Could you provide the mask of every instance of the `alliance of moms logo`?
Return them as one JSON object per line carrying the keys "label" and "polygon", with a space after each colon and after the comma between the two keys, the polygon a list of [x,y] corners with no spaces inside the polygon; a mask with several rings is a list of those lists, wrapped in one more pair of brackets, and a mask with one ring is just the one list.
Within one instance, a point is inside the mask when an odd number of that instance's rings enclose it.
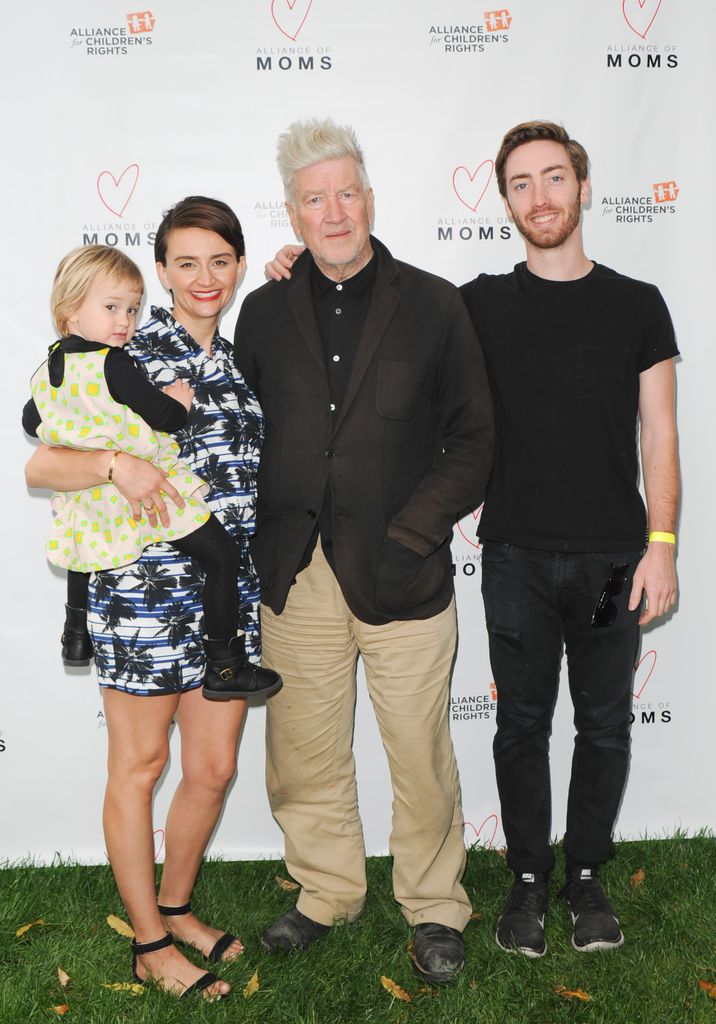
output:
{"label": "alliance of moms logo", "polygon": [[652,223],[677,213],[678,206],[677,201],[680,191],[677,181],[671,179],[654,182],[647,188],[642,187],[630,193],[602,196],[599,202],[603,216],[608,216],[617,224],[639,224]]}
{"label": "alliance of moms logo", "polygon": [[[138,219],[133,208],[137,205],[136,194],[140,176],[140,167],[138,163],[132,162],[123,167],[102,169],[97,173],[95,184],[94,213],[82,226],[82,245],[97,244],[130,249],[145,246],[153,246],[156,235],[157,222]],[[115,219],[107,220],[108,212]],[[130,220],[129,211],[133,214]]]}
{"label": "alliance of moms logo", "polygon": [[151,47],[156,20],[151,10],[128,12],[123,20],[115,24],[105,25],[73,26],[69,33],[70,47],[91,57],[122,56],[135,49]]}
{"label": "alliance of moms logo", "polygon": [[477,845],[489,849],[493,848],[497,834],[499,823],[498,815],[494,812],[489,814],[477,825],[470,821],[463,821],[465,843],[469,847]]}
{"label": "alliance of moms logo", "polygon": [[658,17],[662,7],[666,7],[667,0],[611,0],[613,7],[613,17],[616,25],[624,31],[624,40],[608,46],[606,53],[606,65],[608,69],[637,70],[666,70],[678,68],[679,59],[676,44],[657,41]]}
{"label": "alliance of moms logo", "polygon": [[[330,71],[333,65],[333,56],[328,45],[316,45],[314,41],[308,41],[308,35],[305,30],[314,0],[264,0],[268,5],[268,12],[272,23],[274,44],[258,47],[256,51],[256,70],[262,72],[301,72]],[[283,45],[279,45],[279,39],[283,39]]]}
{"label": "alliance of moms logo", "polygon": [[458,580],[480,580],[479,568],[481,564],[482,552],[482,547],[477,534],[483,506],[483,505],[458,521],[452,538],[451,547],[453,577],[457,586]]}
{"label": "alliance of moms logo", "polygon": [[451,54],[482,53],[488,48],[509,42],[512,16],[507,8],[483,11],[482,21],[463,21],[445,22],[441,24],[431,24],[428,32],[429,46],[437,51]]}
{"label": "alliance of moms logo", "polygon": [[494,161],[490,159],[478,159],[470,165],[461,164],[452,169],[450,179],[451,187],[445,194],[450,196],[450,211],[436,220],[437,241],[455,243],[472,241],[487,242],[511,239],[511,226],[506,215],[493,213],[488,194],[488,190],[494,176]]}
{"label": "alliance of moms logo", "polygon": [[652,683],[658,659],[656,650],[652,649],[644,653],[636,665],[632,693],[633,699],[631,717],[632,723],[640,725],[668,725],[672,720],[672,706],[670,701],[659,699],[658,688],[656,694]]}

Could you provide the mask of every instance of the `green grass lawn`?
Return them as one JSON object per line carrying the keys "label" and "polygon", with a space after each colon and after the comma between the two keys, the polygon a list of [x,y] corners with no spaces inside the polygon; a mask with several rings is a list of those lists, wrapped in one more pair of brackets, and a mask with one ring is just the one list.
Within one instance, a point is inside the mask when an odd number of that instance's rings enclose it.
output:
{"label": "green grass lawn", "polygon": [[[500,854],[476,848],[469,853],[466,885],[478,917],[466,928],[466,966],[457,983],[449,988],[427,988],[412,971],[406,952],[410,934],[391,895],[389,859],[376,857],[369,861],[369,899],[363,917],[354,925],[338,927],[305,954],[266,954],[259,949],[258,937],[263,927],[293,904],[296,894],[279,889],[274,875],[286,876],[282,862],[208,862],[203,867],[194,900],[195,910],[209,922],[235,931],[246,944],[243,957],[219,970],[235,989],[229,998],[213,1005],[194,998],[182,1002],[151,988],[139,996],[102,988],[102,983],[131,982],[130,943],[106,926],[107,914],[125,917],[108,867],[7,867],[0,871],[0,1023],[63,1020],[79,1024],[202,1022],[253,1022],[267,1024],[346,1024],[353,1022],[516,1024],[641,1024],[716,1024],[716,1002],[699,985],[699,979],[716,985],[716,841],[706,836],[620,843],[616,859],[601,873],[627,939],[620,951],[584,955],[571,949],[569,913],[556,896],[561,880],[558,865],[547,922],[548,954],[538,962],[502,952],[494,942],[495,921],[512,879]],[[381,974],[392,979],[412,996],[411,1004],[393,999],[381,985]],[[564,998],[554,991],[557,985],[589,994],[590,1002]],[[244,998],[243,989],[258,967],[260,988],[252,997]],[[16,938],[16,928],[40,918],[46,923]],[[71,977],[64,990],[57,979],[58,965]],[[634,888],[629,880],[641,868],[645,879]],[[64,1004],[70,1008],[61,1019],[51,1008]]]}

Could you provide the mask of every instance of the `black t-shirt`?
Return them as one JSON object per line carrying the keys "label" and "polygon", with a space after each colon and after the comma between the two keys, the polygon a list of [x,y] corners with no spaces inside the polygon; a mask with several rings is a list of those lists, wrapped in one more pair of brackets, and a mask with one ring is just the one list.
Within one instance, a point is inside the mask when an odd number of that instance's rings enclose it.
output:
{"label": "black t-shirt", "polygon": [[598,264],[583,278],[572,281],[552,281],[534,276],[523,262],[507,275],[481,275],[461,289],[482,346],[493,393],[496,421],[495,459],[479,530],[480,538],[554,551],[615,551],[641,547],[645,540],[646,514],[638,488],[637,422],[640,373],[659,362],[678,354],[671,319],[657,287],[631,279]]}

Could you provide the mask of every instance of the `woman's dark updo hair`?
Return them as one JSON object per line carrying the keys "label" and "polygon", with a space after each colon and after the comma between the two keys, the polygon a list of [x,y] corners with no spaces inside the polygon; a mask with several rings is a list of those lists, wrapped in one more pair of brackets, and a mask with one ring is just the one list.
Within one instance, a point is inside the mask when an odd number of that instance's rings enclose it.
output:
{"label": "woman's dark updo hair", "polygon": [[190,196],[183,199],[164,212],[163,218],[157,230],[154,246],[155,260],[165,266],[168,234],[174,229],[194,227],[214,232],[224,239],[235,251],[237,259],[245,255],[245,247],[244,238],[240,223],[232,209],[226,204],[216,199],[200,196]]}

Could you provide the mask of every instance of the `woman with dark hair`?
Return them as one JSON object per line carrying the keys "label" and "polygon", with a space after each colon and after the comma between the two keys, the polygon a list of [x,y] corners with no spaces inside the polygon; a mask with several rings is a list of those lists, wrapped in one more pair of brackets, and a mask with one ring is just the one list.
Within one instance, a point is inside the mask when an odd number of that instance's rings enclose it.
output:
{"label": "woman with dark hair", "polygon": [[[183,998],[196,990],[211,1000],[229,994],[230,985],[191,963],[174,944],[174,939],[198,949],[213,963],[241,955],[241,941],[195,918],[190,902],[198,870],[236,769],[236,752],[247,701],[210,702],[201,695],[206,659],[202,645],[202,581],[197,566],[168,544],[148,546],[139,560],[120,569],[97,572],[90,584],[88,622],[109,737],[108,778],[104,808],[104,831],[110,863],[133,929],[133,970],[137,980],[153,979],[158,986]],[[258,404],[234,366],[231,345],[218,334],[219,320],[245,273],[244,239],[238,219],[226,204],[204,197],[188,197],[167,211],[156,234],[155,251],[158,276],[173,299],[172,310],[152,306],[150,319],[126,348],[151,380],[161,387],[182,378],[195,391],[186,426],[176,436],[183,461],[211,487],[205,501],[239,546],[238,592],[246,649],[254,663],[259,653],[257,609],[259,589],[247,546],[255,519],[255,481],[262,438],[262,416]],[[166,519],[165,497],[179,505],[183,501],[158,467],[125,453],[40,448],[29,461],[26,474],[29,486],[69,490],[103,485],[109,474],[137,517],[144,513],[152,524]],[[169,760],[169,729],[175,721],[181,736],[181,777],[166,820],[164,866],[157,900],[151,811],[154,789]]]}

